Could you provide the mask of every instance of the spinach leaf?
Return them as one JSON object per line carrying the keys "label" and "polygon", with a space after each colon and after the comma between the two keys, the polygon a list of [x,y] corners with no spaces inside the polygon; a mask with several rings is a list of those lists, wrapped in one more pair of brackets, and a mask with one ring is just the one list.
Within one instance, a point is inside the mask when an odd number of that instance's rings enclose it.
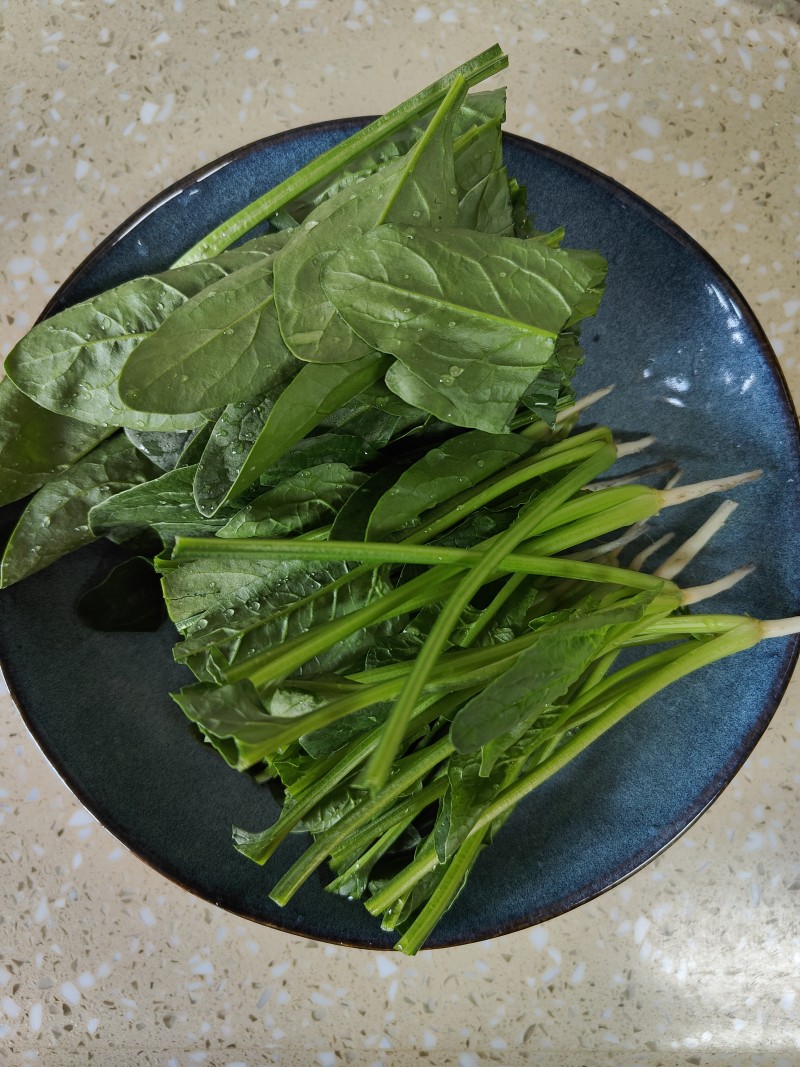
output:
{"label": "spinach leaf", "polygon": [[153,480],[125,490],[94,506],[89,514],[90,529],[97,536],[104,535],[113,541],[127,541],[136,533],[149,529],[154,530],[166,546],[178,536],[201,536],[211,534],[219,530],[233,513],[233,509],[226,509],[213,519],[200,515],[194,505],[193,490],[194,467],[182,467],[162,474]]}
{"label": "spinach leaf", "polygon": [[133,445],[157,466],[164,471],[173,470],[179,463],[187,445],[192,436],[192,431],[180,432],[156,432],[135,430],[126,428],[124,432],[126,436]]}
{"label": "spinach leaf", "polygon": [[57,414],[39,406],[16,387],[9,378],[1,378],[0,383],[0,507],[27,496],[56,474],[61,473],[112,433],[111,429],[86,425],[80,421]]}
{"label": "spinach leaf", "polygon": [[530,726],[574,684],[606,645],[611,627],[641,618],[653,594],[644,593],[631,598],[627,604],[593,612],[541,629],[536,643],[526,649],[510,667],[465,705],[456,715],[451,728],[451,739],[458,752],[465,754],[474,752],[505,734]]}
{"label": "spinach leaf", "polygon": [[408,154],[359,183],[357,196],[348,186],[314,210],[275,259],[275,295],[279,324],[287,345],[298,358],[312,362],[341,362],[363,358],[371,348],[339,317],[321,283],[320,272],[327,260],[366,232],[390,218],[400,221],[418,220],[435,225],[454,225],[457,209],[452,149],[452,124],[467,89],[462,79],[456,79],[429,126]]}
{"label": "spinach leaf", "polygon": [[272,257],[263,258],[209,285],[179,307],[131,353],[120,375],[120,394],[125,402],[142,410],[175,413],[200,411],[241,401],[270,390],[300,368],[285,344],[279,330],[272,284]]}
{"label": "spinach leaf", "polygon": [[301,470],[259,496],[244,508],[233,515],[216,535],[223,538],[262,537],[280,537],[318,526],[333,520],[341,506],[366,479],[366,475],[353,471],[346,465],[339,463],[326,463]]}
{"label": "spinach leaf", "polygon": [[400,460],[385,463],[364,482],[343,505],[333,523],[329,536],[329,540],[358,541],[365,540],[370,516],[377,503],[408,466],[407,460]]}
{"label": "spinach leaf", "polygon": [[157,630],[166,618],[166,612],[158,576],[150,560],[139,555],[114,567],[99,584],[86,592],[77,600],[76,611],[83,624],[93,629],[104,632],[151,632]]}
{"label": "spinach leaf", "polygon": [[314,434],[298,442],[262,474],[259,481],[262,486],[274,486],[304,470],[321,464],[336,463],[344,464],[351,468],[357,467],[373,460],[377,454],[376,449],[372,447],[362,438],[353,434],[329,432]]}
{"label": "spinach leaf", "polygon": [[188,439],[176,465],[178,467],[193,466],[198,463],[204,451],[216,423],[223,411],[207,412],[208,421],[201,427],[193,432]]}
{"label": "spinach leaf", "polygon": [[224,500],[239,476],[252,448],[262,431],[274,403],[274,393],[257,396],[251,401],[242,401],[226,406],[212,428],[196,469],[194,484],[194,495],[197,506],[201,513],[213,514],[220,501]]}
{"label": "spinach leaf", "polygon": [[329,260],[323,272],[323,284],[340,314],[373,346],[398,357],[386,376],[386,384],[404,399],[448,422],[502,433],[523,392],[552,354],[556,337],[565,325],[597,309],[605,274],[606,262],[597,254],[549,249],[542,243],[461,230],[439,231],[416,227],[387,225],[377,228]]}
{"label": "spinach leaf", "polygon": [[[6,372],[16,385],[40,405],[58,413],[96,425],[121,426],[146,430],[186,430],[203,424],[200,414],[154,415],[132,410],[119,393],[119,376],[126,359],[147,336],[154,333],[170,314],[227,270],[217,262],[210,261],[132,280],[73,306],[36,325],[12,350],[6,361]],[[229,253],[238,258],[242,253]]]}
{"label": "spinach leaf", "polygon": [[229,765],[238,770],[245,770],[260,762],[271,748],[271,739],[285,727],[285,719],[268,715],[259,694],[248,680],[232,684],[217,686],[201,683],[186,687],[171,695],[189,720],[196,724],[206,741],[210,743]]}
{"label": "spinach leaf", "polygon": [[117,434],[80,459],[66,472],[54,477],[36,493],[24,510],[8,542],[0,566],[0,588],[4,588],[41,569],[68,553],[95,539],[89,525],[88,516],[93,506],[112,495],[155,476],[159,469],[134,448],[123,434]]}
{"label": "spinach leaf", "polygon": [[455,174],[459,197],[458,214],[458,227],[505,235],[514,235],[514,217],[507,173],[502,160],[502,140],[500,126],[501,118],[475,129],[464,149],[455,155]]}
{"label": "spinach leaf", "polygon": [[384,374],[389,360],[373,351],[360,360],[345,364],[306,364],[284,388],[270,409],[262,428],[249,448],[243,448],[240,455],[232,455],[238,467],[238,473],[227,485],[223,478],[214,486],[207,477],[204,481],[202,496],[199,490],[199,472],[195,490],[198,507],[202,514],[212,515],[223,505],[241,495],[291,447],[304,437],[327,417]]}
{"label": "spinach leaf", "polygon": [[482,431],[471,431],[454,437],[428,452],[403,473],[378,501],[370,517],[366,533],[367,540],[384,540],[392,533],[400,530],[429,509],[470,488],[528,454],[532,449],[531,442],[513,434],[489,434]]}

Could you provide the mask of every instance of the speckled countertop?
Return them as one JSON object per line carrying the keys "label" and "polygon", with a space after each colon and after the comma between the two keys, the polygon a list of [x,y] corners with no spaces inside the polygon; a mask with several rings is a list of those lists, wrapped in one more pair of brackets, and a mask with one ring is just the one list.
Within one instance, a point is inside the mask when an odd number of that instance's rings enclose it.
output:
{"label": "speckled countertop", "polygon": [[[800,1064],[800,690],[795,683],[747,765],[712,809],[662,857],[600,899],[542,927],[487,943],[408,959],[317,944],[251,925],[190,897],[129,854],[82,809],[49,768],[5,695],[0,696],[0,1064],[208,1065],[314,1064],[401,1065],[419,1060],[470,1067],[480,1063],[556,1065]],[[509,128],[558,147],[619,179],[660,207],[708,248],[741,287],[764,325],[796,395],[800,390],[798,285],[800,93],[797,70],[800,5],[792,0],[559,0],[535,2],[348,0],[0,0],[0,56],[3,72],[2,158],[6,171],[0,191],[0,340],[4,353],[32,322],[55,287],[99,240],[144,200],[204,161],[267,133],[323,118],[383,110],[496,39],[511,53]]]}

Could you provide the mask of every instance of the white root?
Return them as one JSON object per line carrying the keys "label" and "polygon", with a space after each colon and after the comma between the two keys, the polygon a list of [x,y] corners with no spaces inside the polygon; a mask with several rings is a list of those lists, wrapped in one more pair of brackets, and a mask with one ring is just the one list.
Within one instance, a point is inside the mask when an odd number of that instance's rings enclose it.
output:
{"label": "white root", "polygon": [[674,532],[667,532],[651,544],[642,549],[631,561],[628,568],[636,571],[640,571],[648,559],[668,543],[673,540],[675,536]]}
{"label": "white root", "polygon": [[667,482],[665,486],[665,490],[671,489],[678,485],[682,476],[682,471],[679,467],[672,476]]}
{"label": "white root", "polygon": [[568,419],[598,402],[613,391],[615,387],[612,385],[597,390],[577,400],[574,404],[558,413],[556,416],[556,422],[559,423]]}
{"label": "white root", "polygon": [[587,561],[598,557],[616,553],[643,535],[649,529],[645,523],[636,523],[615,539],[574,553],[566,554],[561,558],[579,561]]}
{"label": "white root", "polygon": [[716,581],[702,585],[682,589],[682,599],[685,606],[692,605],[726,591],[731,588],[754,571],[756,566],[749,564],[741,567]]}
{"label": "white root", "polygon": [[605,479],[600,479],[585,486],[586,490],[591,491],[621,486],[637,482],[646,477],[670,471],[674,471],[675,465],[673,461],[668,460],[642,467],[623,475]]}
{"label": "white root", "polygon": [[789,636],[800,633],[800,616],[796,616],[782,619],[763,621],[760,624],[763,639],[779,638]]}
{"label": "white root", "polygon": [[635,440],[617,443],[616,444],[617,459],[636,454],[644,450],[654,444],[657,439],[652,434]]}
{"label": "white root", "polygon": [[762,469],[758,469],[719,479],[713,479],[690,484],[685,486],[679,486],[661,491],[661,501],[662,507],[674,506],[712,494],[729,490],[758,479],[762,473]]}
{"label": "white root", "polygon": [[722,527],[738,505],[735,501],[726,500],[716,510],[697,530],[694,534],[684,541],[654,572],[656,576],[670,580],[675,578],[699,553]]}

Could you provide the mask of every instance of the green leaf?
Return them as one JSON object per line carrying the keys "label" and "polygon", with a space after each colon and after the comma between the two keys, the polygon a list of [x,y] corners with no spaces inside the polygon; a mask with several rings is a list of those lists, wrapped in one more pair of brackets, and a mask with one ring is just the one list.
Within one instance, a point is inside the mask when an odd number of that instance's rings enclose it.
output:
{"label": "green leaf", "polygon": [[194,484],[194,496],[196,504],[201,513],[214,514],[220,503],[229,496],[231,488],[238,478],[254,444],[261,433],[274,404],[275,394],[271,392],[248,401],[240,401],[224,408],[211,430],[196,469]]}
{"label": "green leaf", "polygon": [[112,495],[155,476],[159,469],[134,448],[122,433],[97,446],[94,450],[79,460],[66,472],[53,478],[35,494],[23,512],[7,544],[0,568],[0,588],[6,587],[47,566],[64,555],[95,539],[89,525],[89,513],[94,506]]}
{"label": "green leaf", "polygon": [[342,463],[327,463],[301,470],[259,496],[244,508],[233,515],[216,535],[223,538],[262,537],[281,537],[317,527],[333,520],[341,506],[366,479],[366,475],[353,471]]}
{"label": "green leaf", "polygon": [[154,530],[165,545],[172,543],[176,536],[200,536],[212,534],[219,530],[233,514],[233,509],[226,509],[213,519],[200,515],[196,508],[193,495],[194,467],[181,467],[165,473],[151,481],[131,487],[94,506],[89,513],[89,525],[95,536],[106,536],[115,541],[126,541],[135,534],[148,529]]}
{"label": "green leaf", "polygon": [[313,430],[327,417],[384,374],[389,360],[371,351],[364,359],[345,364],[306,364],[284,388],[269,411],[262,427],[250,447],[233,456],[239,471],[228,483],[221,479],[218,487],[205,483],[202,495],[196,487],[196,499],[202,514],[212,515],[223,505],[239,496],[254,483],[291,447]]}
{"label": "green leaf", "polygon": [[293,234],[288,244],[275,258],[275,296],[281,331],[289,348],[298,358],[312,362],[341,362],[361,359],[371,350],[338,315],[322,285],[320,273],[328,259],[369,230],[389,219],[411,222],[415,220],[435,226],[455,224],[457,208],[452,149],[452,123],[467,90],[463,79],[457,78],[425,132],[407,155],[360,182],[355,192],[348,186],[316,208]]}
{"label": "green leaf", "polygon": [[267,256],[209,285],[179,307],[130,355],[120,375],[120,394],[126,403],[140,410],[179,413],[201,411],[241,401],[273,389],[300,368],[285,345],[279,329],[272,286],[272,257]]}
{"label": "green leaf", "polygon": [[402,458],[393,462],[386,462],[365,481],[349,498],[341,508],[332,525],[328,540],[362,541],[366,539],[367,529],[371,514],[379,501],[407,468],[408,462]]}
{"label": "green leaf", "polygon": [[298,442],[262,474],[259,480],[262,486],[274,486],[304,470],[321,464],[340,463],[352,468],[368,463],[376,457],[376,450],[361,437],[348,433],[335,433],[331,432],[314,434]]}
{"label": "green leaf", "polygon": [[144,455],[162,470],[169,471],[178,466],[192,435],[192,431],[176,432],[163,432],[143,431],[126,428],[124,432],[129,441]]}
{"label": "green leaf", "polygon": [[87,425],[74,419],[59,415],[39,406],[16,387],[9,378],[1,378],[0,383],[0,507],[27,496],[55,475],[61,473],[112,433],[112,429]]}
{"label": "green leaf", "polygon": [[256,690],[249,681],[244,680],[231,685],[215,686],[201,683],[187,687],[171,695],[187,717],[198,726],[206,741],[210,743],[229,765],[238,770],[245,770],[261,761],[272,748],[271,741],[285,727],[285,720],[268,714]]}
{"label": "green leaf", "polygon": [[328,261],[323,284],[340,314],[373,346],[398,358],[385,377],[387,385],[406,400],[449,422],[498,433],[504,430],[523,392],[550,358],[556,337],[566,324],[596,308],[605,274],[605,261],[599,255],[550,249],[537,242],[460,230],[441,230],[383,225]]}
{"label": "green leaf", "polygon": [[[219,261],[211,261],[171,270],[162,274],[134,279],[71,307],[36,325],[12,350],[6,361],[6,372],[16,385],[44,408],[96,425],[121,426],[146,430],[186,430],[203,424],[199,414],[155,415],[132,410],[119,393],[120,372],[131,353],[181,305],[227,271],[222,256]],[[246,253],[230,253],[235,267]]]}
{"label": "green leaf", "polygon": [[366,540],[385,540],[390,534],[402,529],[429,509],[472,487],[530,453],[533,445],[523,438],[512,434],[489,434],[482,431],[471,431],[454,437],[431,450],[403,473],[378,501],[369,520]]}
{"label": "green leaf", "polygon": [[541,629],[536,643],[525,650],[511,666],[464,706],[453,721],[450,737],[458,752],[468,755],[504,735],[530,726],[574,684],[606,645],[611,627],[632,621],[642,616],[654,594],[644,593],[631,598],[627,604],[594,612]]}
{"label": "green leaf", "polygon": [[461,228],[511,236],[514,232],[514,220],[507,172],[503,166],[502,153],[501,117],[475,129],[464,150],[455,155],[455,173],[459,200],[457,225]]}

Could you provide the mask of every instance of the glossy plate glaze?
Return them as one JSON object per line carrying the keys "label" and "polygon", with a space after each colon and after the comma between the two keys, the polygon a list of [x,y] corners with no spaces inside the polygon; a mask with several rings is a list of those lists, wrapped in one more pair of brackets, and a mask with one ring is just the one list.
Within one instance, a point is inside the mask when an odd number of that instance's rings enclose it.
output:
{"label": "glossy plate glaze", "polygon": [[[596,410],[596,417],[622,433],[658,435],[653,457],[677,460],[687,482],[761,466],[765,476],[735,494],[743,506],[685,577],[684,585],[705,582],[751,560],[757,573],[712,604],[714,609],[775,618],[800,611],[800,524],[797,420],[777,363],[745,300],[717,265],[679,227],[617,183],[551,149],[508,135],[505,144],[509,172],[527,186],[540,228],[566,224],[568,245],[600,249],[610,261],[609,284],[601,312],[583,331],[588,358],[578,377],[580,393],[614,382],[617,389]],[[18,707],[46,756],[80,799],[111,832],[156,869],[194,893],[242,916],[306,936],[366,947],[391,945],[362,906],[323,892],[323,876],[310,880],[285,910],[271,904],[267,891],[306,846],[303,834],[292,838],[263,869],[234,852],[229,839],[232,823],[258,829],[276,819],[279,809],[267,789],[230,769],[196,734],[167,694],[188,679],[170,655],[175,633],[168,624],[155,634],[100,634],[82,627],[74,611],[76,596],[100,577],[119,550],[104,543],[89,547],[1,594],[0,660]],[[797,656],[796,638],[771,642],[687,679],[637,711],[521,805],[477,865],[465,891],[435,931],[430,947],[470,942],[525,927],[573,908],[628,876],[674,840],[716,797],[750,753],[780,700]],[[313,126],[258,141],[195,173],[139,210],[77,269],[46,310],[52,312],[138,274],[161,270],[217,223],[363,123],[350,120]],[[667,515],[663,524],[689,533],[719,502],[706,500]]]}

